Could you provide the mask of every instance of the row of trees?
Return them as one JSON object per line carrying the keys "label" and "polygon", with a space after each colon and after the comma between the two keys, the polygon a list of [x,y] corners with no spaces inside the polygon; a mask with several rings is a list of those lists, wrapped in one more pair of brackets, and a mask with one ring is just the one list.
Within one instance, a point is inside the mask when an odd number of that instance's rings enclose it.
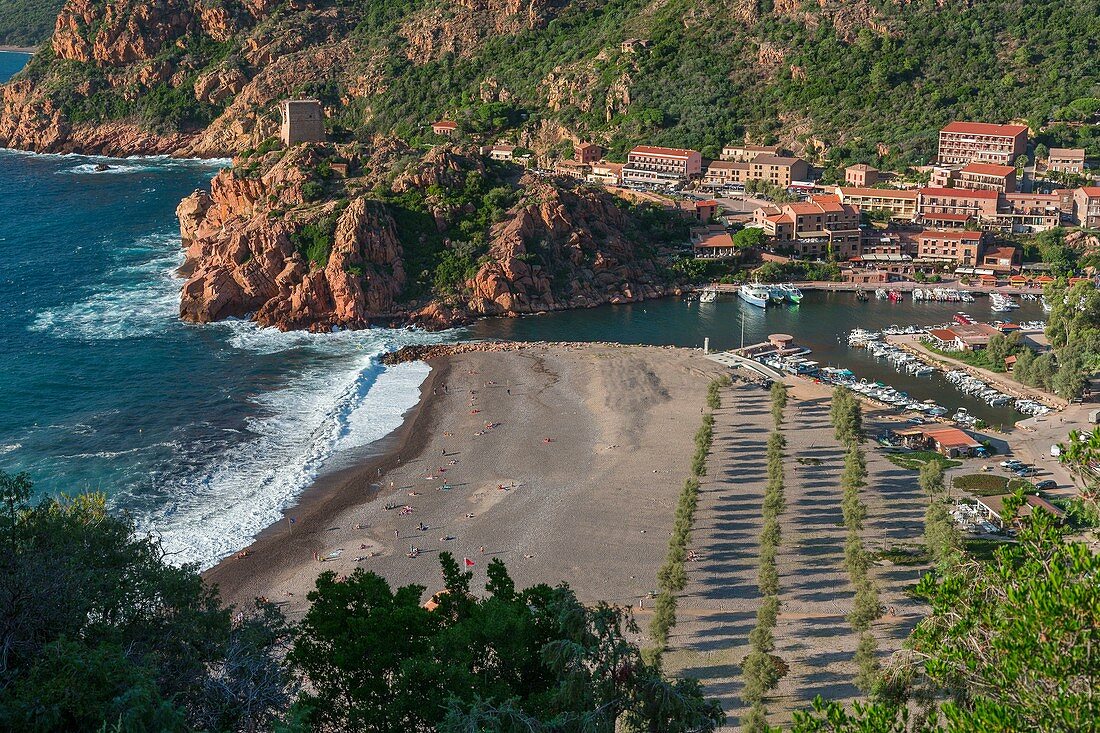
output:
{"label": "row of trees", "polygon": [[[687,580],[685,564],[688,546],[698,503],[700,478],[706,475],[707,458],[713,442],[714,417],[711,411],[704,415],[702,423],[694,438],[695,452],[692,459],[691,476],[686,480],[678,500],[673,530],[670,537],[666,561],[657,574],[658,592],[650,625],[650,636],[653,644],[651,660],[657,664],[667,647],[669,633],[676,623],[677,594],[685,588]],[[721,407],[721,389],[729,384],[729,378],[725,376],[709,382],[706,399],[708,407],[713,411]]]}
{"label": "row of trees", "polygon": [[865,694],[871,691],[878,676],[877,643],[870,629],[871,623],[880,616],[878,591],[868,572],[872,560],[863,545],[862,532],[867,511],[859,493],[868,480],[865,457],[860,444],[862,440],[862,411],[858,400],[847,390],[837,386],[833,394],[832,415],[835,434],[847,447],[841,479],[842,499],[841,505],[844,524],[847,531],[845,546],[845,564],[851,583],[856,589],[853,607],[847,618],[859,637],[855,657],[858,669],[856,683]]}
{"label": "row of trees", "polygon": [[947,492],[942,461],[937,460],[929,460],[920,467],[919,484],[928,497],[929,502],[925,514],[924,542],[934,567],[938,569],[943,569],[956,559],[962,548],[961,539],[957,526],[947,509]]}
{"label": "row of trees", "polygon": [[1068,541],[1063,528],[1047,513],[1038,509],[1022,522],[1017,542],[1001,544],[989,562],[957,552],[940,571],[925,575],[914,591],[930,603],[930,614],[915,627],[902,651],[894,656],[884,672],[878,694],[851,710],[817,699],[813,710],[795,713],[791,733],[965,733],[971,731],[1094,731],[1100,716],[1100,656],[1094,652],[1100,642],[1100,594],[1096,593],[1096,579],[1100,573],[1100,557],[1083,542]]}
{"label": "row of trees", "polygon": [[771,389],[772,412],[775,425],[767,444],[767,482],[762,508],[763,523],[761,532],[758,577],[758,589],[762,597],[755,625],[749,636],[750,650],[742,665],[743,686],[742,699],[751,706],[741,723],[742,729],[748,733],[759,733],[768,731],[765,696],[778,683],[782,662],[774,656],[774,630],[780,605],[777,555],[781,537],[779,516],[785,509],[784,468],[783,464],[785,443],[781,430],[784,409],[788,400],[786,384],[775,382]]}

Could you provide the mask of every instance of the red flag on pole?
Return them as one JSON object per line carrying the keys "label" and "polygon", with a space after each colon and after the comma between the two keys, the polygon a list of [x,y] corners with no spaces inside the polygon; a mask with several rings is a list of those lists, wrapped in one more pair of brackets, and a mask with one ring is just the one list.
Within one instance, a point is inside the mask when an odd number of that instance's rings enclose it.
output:
{"label": "red flag on pole", "polygon": [[475,563],[472,559],[468,558],[464,558],[464,564],[466,568],[471,567],[475,565]]}

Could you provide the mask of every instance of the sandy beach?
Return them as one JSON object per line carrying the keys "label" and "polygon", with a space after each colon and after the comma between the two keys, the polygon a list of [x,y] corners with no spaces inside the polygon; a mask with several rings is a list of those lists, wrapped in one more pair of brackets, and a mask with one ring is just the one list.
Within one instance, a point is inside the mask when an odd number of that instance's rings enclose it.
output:
{"label": "sandy beach", "polygon": [[577,347],[533,346],[514,351],[462,353],[431,360],[432,372],[422,389],[423,398],[399,430],[386,439],[374,460],[319,481],[280,522],[260,535],[244,557],[231,557],[206,573],[228,602],[247,604],[260,595],[281,604],[288,615],[297,618],[308,606],[306,595],[321,572],[349,573],[358,566],[377,572],[395,585],[418,584],[426,587],[425,598],[441,586],[437,554],[444,550],[474,561],[475,586],[485,582],[485,567],[493,557],[504,560],[518,585],[569,583],[583,600],[634,606],[655,586],[655,574],[665,556],[678,493],[686,476],[709,380],[725,370],[696,351],[668,348],[589,345]]}

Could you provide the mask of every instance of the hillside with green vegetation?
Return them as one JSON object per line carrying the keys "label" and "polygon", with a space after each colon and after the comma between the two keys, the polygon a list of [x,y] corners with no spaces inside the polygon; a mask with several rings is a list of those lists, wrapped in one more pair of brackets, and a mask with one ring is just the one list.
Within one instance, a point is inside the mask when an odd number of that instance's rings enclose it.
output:
{"label": "hillside with green vegetation", "polygon": [[0,45],[7,45],[19,47],[28,47],[37,46],[50,38],[58,12],[62,8],[63,0],[0,0]]}
{"label": "hillside with green vegetation", "polygon": [[[1094,61],[1100,52],[1100,19],[1095,0],[949,1],[842,0],[825,4],[767,0],[540,0],[523,7],[500,0],[404,0],[382,4],[365,0],[320,0],[307,4],[272,1],[262,13],[236,0],[218,2],[219,14],[203,12],[196,0],[174,0],[166,4],[186,11],[140,21],[141,42],[114,52],[129,37],[124,22],[135,11],[123,0],[110,28],[70,15],[72,29],[26,71],[40,92],[82,123],[126,119],[159,130],[202,128],[224,113],[224,128],[271,131],[277,101],[288,93],[316,95],[330,107],[332,132],[345,139],[394,134],[414,144],[430,137],[429,122],[445,116],[459,120],[463,133],[480,138],[505,138],[537,152],[568,152],[576,138],[600,141],[619,159],[637,142],[694,147],[713,158],[728,141],[780,142],[828,167],[857,159],[891,167],[926,162],[934,152],[937,130],[950,119],[1025,120],[1047,145],[1081,145],[1100,156],[1100,78]],[[71,6],[100,7],[89,0],[73,0]],[[207,84],[215,73],[224,84]],[[117,73],[122,65],[137,73]]]}

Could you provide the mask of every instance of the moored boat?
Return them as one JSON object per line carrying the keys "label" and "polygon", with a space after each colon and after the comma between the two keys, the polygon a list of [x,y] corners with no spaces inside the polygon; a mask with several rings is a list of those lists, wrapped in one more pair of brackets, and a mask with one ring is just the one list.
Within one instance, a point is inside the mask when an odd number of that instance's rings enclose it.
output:
{"label": "moored boat", "polygon": [[769,291],[763,286],[757,283],[744,283],[738,290],[738,296],[743,300],[753,305],[760,307],[766,307],[769,299]]}

